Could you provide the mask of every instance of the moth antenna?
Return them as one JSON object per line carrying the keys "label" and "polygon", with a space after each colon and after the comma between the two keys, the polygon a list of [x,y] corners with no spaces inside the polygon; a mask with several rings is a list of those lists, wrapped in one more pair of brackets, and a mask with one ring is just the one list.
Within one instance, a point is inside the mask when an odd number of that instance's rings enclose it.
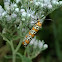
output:
{"label": "moth antenna", "polygon": [[44,20],[48,20],[52,21],[52,19],[46,19]]}

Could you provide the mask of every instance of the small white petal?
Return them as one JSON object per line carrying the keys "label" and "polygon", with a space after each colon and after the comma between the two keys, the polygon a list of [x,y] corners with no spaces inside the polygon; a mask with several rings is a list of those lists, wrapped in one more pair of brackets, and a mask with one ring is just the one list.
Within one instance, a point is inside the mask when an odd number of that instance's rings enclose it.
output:
{"label": "small white petal", "polygon": [[46,44],[44,44],[44,49],[48,48],[48,45]]}
{"label": "small white petal", "polygon": [[59,1],[59,4],[62,5],[62,1]]}
{"label": "small white petal", "polygon": [[13,4],[15,5],[13,6],[17,8],[17,4]]}
{"label": "small white petal", "polygon": [[4,11],[1,5],[0,6],[0,13],[4,13],[2,12]]}
{"label": "small white petal", "polygon": [[25,17],[26,16],[26,12],[23,12],[22,15],[22,17]]}
{"label": "small white petal", "polygon": [[11,16],[7,15],[6,16],[7,21],[10,21],[11,20]]}
{"label": "small white petal", "polygon": [[10,0],[4,0],[4,2],[10,2]]}
{"label": "small white petal", "polygon": [[16,3],[19,3],[20,1],[21,0],[16,0]]}
{"label": "small white petal", "polygon": [[38,6],[40,5],[40,2],[35,2],[35,5]]}
{"label": "small white petal", "polygon": [[27,14],[28,17],[30,17],[30,14]]}
{"label": "small white petal", "polygon": [[4,16],[8,13],[4,11],[2,14],[2,16]]}
{"label": "small white petal", "polygon": [[41,3],[40,6],[43,7],[43,3]]}
{"label": "small white petal", "polygon": [[43,7],[47,7],[47,4],[43,4]]}
{"label": "small white petal", "polygon": [[0,14],[0,18],[2,16],[1,12]]}
{"label": "small white petal", "polygon": [[39,40],[38,47],[41,49],[43,47],[43,43],[40,41]]}
{"label": "small white petal", "polygon": [[14,12],[11,16],[12,18],[16,18],[17,16]]}
{"label": "small white petal", "polygon": [[51,4],[47,6],[49,7],[47,8],[52,9],[52,5]]}
{"label": "small white petal", "polygon": [[34,46],[37,46],[38,44],[37,39],[34,43]]}
{"label": "small white petal", "polygon": [[10,10],[9,2],[4,2],[5,11],[6,10],[10,11],[8,10]]}
{"label": "small white petal", "polygon": [[53,2],[52,0],[52,4],[58,5],[60,3],[54,0]]}
{"label": "small white petal", "polygon": [[25,18],[22,18],[22,21],[25,21]]}
{"label": "small white petal", "polygon": [[19,8],[16,8],[15,11],[18,12],[19,12]]}
{"label": "small white petal", "polygon": [[35,38],[34,38],[30,41],[30,45],[34,44],[35,40]]}
{"label": "small white petal", "polygon": [[33,1],[30,1],[30,3],[33,3]]}
{"label": "small white petal", "polygon": [[21,11],[20,9],[21,13],[25,12],[25,9],[21,9]]}
{"label": "small white petal", "polygon": [[33,21],[31,21],[31,24],[35,24],[35,22]]}

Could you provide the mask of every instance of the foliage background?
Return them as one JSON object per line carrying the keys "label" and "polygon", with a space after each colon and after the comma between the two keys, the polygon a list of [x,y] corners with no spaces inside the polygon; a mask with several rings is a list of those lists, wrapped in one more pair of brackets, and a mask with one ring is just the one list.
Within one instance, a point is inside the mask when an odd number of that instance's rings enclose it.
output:
{"label": "foliage background", "polygon": [[[62,62],[62,7],[58,9],[54,11],[54,12],[47,16],[43,24],[43,28],[37,33],[37,38],[41,40],[44,40],[46,44],[47,42],[48,46],[48,49],[39,54],[36,58],[31,61],[36,62]],[[7,55],[12,53],[11,52],[11,51],[7,48],[5,40],[4,42],[1,36],[0,37],[0,62],[11,62],[11,59],[7,59],[7,57],[3,57],[7,54]],[[20,50],[23,50],[19,52],[23,54],[24,48],[22,47],[21,46]],[[0,0],[0,5],[4,6],[3,5],[3,0]],[[0,25],[0,33],[2,29],[2,28]],[[21,62],[19,60],[21,59],[17,59],[17,62]],[[51,19],[52,20],[47,20],[47,19]]]}

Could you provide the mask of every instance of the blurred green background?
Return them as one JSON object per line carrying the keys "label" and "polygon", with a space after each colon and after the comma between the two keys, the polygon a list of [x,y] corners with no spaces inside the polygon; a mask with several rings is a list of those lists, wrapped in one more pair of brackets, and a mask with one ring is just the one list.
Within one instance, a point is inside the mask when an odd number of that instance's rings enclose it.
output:
{"label": "blurred green background", "polygon": [[[62,62],[62,7],[59,8],[52,13],[47,16],[43,24],[43,26],[41,30],[39,31],[37,35],[38,39],[43,40],[44,40],[47,45],[48,43],[48,49],[47,49],[41,53],[34,59],[31,61],[36,62]],[[6,45],[6,44],[5,40],[4,42],[1,36],[0,37],[0,62],[7,62],[11,62],[11,58],[9,61],[6,61],[9,59],[4,58],[4,55],[8,54],[8,52],[11,53],[8,49]],[[3,5],[3,0],[0,0],[0,5],[4,6]],[[0,25],[0,33],[2,29]],[[47,19],[51,19],[52,20],[47,20]],[[23,49],[22,49],[23,51],[25,50]],[[40,34],[41,34],[41,35],[40,36]],[[18,62],[19,62],[19,61],[18,60]]]}

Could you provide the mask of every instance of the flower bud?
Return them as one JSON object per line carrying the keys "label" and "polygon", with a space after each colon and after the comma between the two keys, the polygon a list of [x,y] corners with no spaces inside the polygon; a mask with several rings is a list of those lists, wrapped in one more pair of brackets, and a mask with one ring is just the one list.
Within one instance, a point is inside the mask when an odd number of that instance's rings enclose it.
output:
{"label": "flower bud", "polygon": [[44,44],[44,49],[48,48],[48,45],[46,44]]}
{"label": "flower bud", "polygon": [[19,8],[16,8],[15,11],[18,12],[19,12]]}

